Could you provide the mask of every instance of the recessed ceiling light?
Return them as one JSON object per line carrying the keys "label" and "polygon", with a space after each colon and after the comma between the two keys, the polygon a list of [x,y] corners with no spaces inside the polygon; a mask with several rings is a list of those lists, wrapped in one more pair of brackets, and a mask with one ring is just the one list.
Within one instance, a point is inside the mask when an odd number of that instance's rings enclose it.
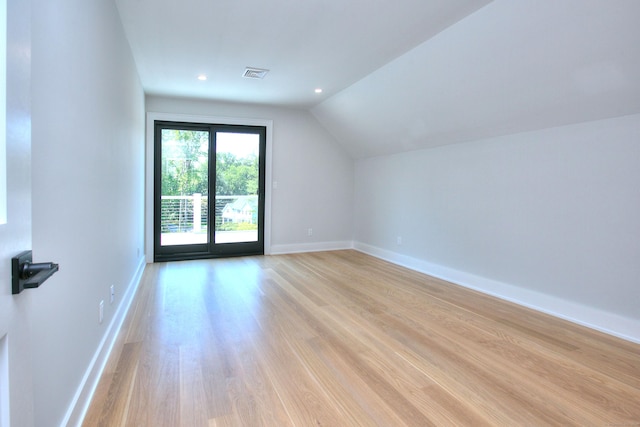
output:
{"label": "recessed ceiling light", "polygon": [[315,93],[319,94],[323,92],[324,91],[320,88],[316,88],[315,91]]}
{"label": "recessed ceiling light", "polygon": [[206,81],[207,80],[207,76],[203,74],[201,74],[197,76],[198,80],[202,81]]}

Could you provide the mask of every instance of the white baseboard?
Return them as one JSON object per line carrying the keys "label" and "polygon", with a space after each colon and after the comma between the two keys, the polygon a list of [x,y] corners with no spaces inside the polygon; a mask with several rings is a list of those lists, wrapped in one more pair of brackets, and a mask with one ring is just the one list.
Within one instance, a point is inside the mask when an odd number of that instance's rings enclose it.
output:
{"label": "white baseboard", "polygon": [[354,242],[354,249],[359,251],[410,269],[505,300],[548,314],[633,342],[640,343],[640,321],[576,303],[550,295],[511,285],[464,272],[362,243]]}
{"label": "white baseboard", "polygon": [[331,242],[299,243],[300,244],[272,245],[269,252],[266,254],[271,255],[310,252],[315,252],[336,250],[353,249],[353,241],[333,241]]}
{"label": "white baseboard", "polygon": [[146,265],[144,257],[141,257],[136,271],[130,282],[126,292],[123,296],[123,299],[109,325],[103,338],[99,345],[68,409],[61,426],[75,426],[80,427],[83,421],[108,359],[121,327],[137,290]]}

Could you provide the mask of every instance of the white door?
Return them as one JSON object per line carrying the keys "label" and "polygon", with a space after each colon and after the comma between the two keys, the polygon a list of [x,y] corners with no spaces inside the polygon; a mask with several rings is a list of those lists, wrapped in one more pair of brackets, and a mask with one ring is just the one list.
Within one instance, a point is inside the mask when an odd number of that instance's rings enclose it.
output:
{"label": "white door", "polygon": [[0,153],[0,157],[6,155],[6,171],[1,167],[0,173],[6,174],[6,199],[7,213],[7,222],[0,225],[0,427],[17,426],[32,426],[34,421],[33,398],[34,394],[31,375],[29,321],[30,295],[27,291],[15,296],[11,294],[11,258],[22,251],[31,249],[31,144],[30,77],[31,73],[30,54],[30,1],[0,0],[0,5],[6,7],[7,42],[6,71],[6,153]]}

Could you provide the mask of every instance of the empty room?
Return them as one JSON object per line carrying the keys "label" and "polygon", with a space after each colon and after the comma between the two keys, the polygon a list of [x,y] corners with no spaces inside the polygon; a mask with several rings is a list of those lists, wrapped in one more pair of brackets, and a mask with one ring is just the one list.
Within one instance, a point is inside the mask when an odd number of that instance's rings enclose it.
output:
{"label": "empty room", "polygon": [[336,1],[250,0],[0,0],[0,251],[0,427],[123,426],[640,426],[640,3],[636,0],[463,0]]}

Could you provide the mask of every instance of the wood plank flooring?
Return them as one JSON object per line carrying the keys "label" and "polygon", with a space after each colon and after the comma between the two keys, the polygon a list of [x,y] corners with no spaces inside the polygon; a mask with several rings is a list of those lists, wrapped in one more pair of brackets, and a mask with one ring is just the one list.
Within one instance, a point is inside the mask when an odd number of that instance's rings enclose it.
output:
{"label": "wood plank flooring", "polygon": [[543,425],[618,426],[640,426],[640,345],[627,342],[375,259],[354,250],[303,254],[194,261],[148,265],[84,422],[84,426],[438,426],[539,426]]}

